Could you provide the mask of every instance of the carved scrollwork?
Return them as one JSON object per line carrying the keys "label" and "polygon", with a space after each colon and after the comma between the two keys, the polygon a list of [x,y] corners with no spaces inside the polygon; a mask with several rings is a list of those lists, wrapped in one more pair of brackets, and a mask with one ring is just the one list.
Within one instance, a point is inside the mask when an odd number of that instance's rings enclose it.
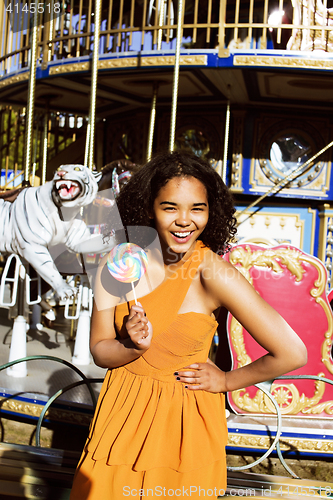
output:
{"label": "carved scrollwork", "polygon": [[[302,262],[307,262],[314,266],[318,274],[309,293],[323,309],[328,323],[321,349],[322,361],[329,372],[333,374],[333,366],[331,355],[333,324],[332,314],[328,304],[322,297],[325,292],[326,276],[323,268],[319,261],[293,248],[286,247],[263,250],[252,250],[250,246],[237,246],[230,252],[229,261],[238,268],[252,285],[252,280],[250,271],[253,266],[269,267],[273,272],[282,273],[285,266],[298,282],[302,280],[305,272]],[[311,399],[300,393],[294,384],[277,383],[272,385],[272,392],[280,407],[282,414],[294,415],[301,413],[308,415],[320,414],[324,412],[328,415],[333,415],[333,400],[320,403],[325,391],[325,382],[319,380],[314,382],[314,393]],[[245,389],[231,392],[231,397],[239,409],[252,413],[275,413],[274,407],[270,400],[259,389],[252,399]],[[230,338],[236,354],[237,365],[235,368],[244,366],[252,361],[246,350],[243,334],[243,326],[232,316],[230,324]],[[325,376],[321,372],[318,376]]]}
{"label": "carved scrollwork", "polygon": [[[43,405],[33,403],[29,403],[20,401],[13,399],[4,398],[0,397],[0,405],[3,410],[11,412],[17,414],[24,415],[32,417],[39,418],[41,413],[43,409]],[[50,408],[46,413],[45,417],[51,420],[63,422],[74,423],[80,425],[84,425],[88,426],[91,420],[91,416],[87,414],[83,414],[76,412],[54,408]]]}
{"label": "carved scrollwork", "polygon": [[[331,440],[319,439],[314,439],[294,438],[285,436],[280,442],[281,451],[286,451],[292,449],[304,452],[309,452],[313,451],[325,453],[333,453],[333,443]],[[238,447],[253,447],[265,449],[268,449],[271,444],[271,438],[268,436],[263,436],[233,433],[231,431],[228,435],[228,445]]]}
{"label": "carved scrollwork", "polygon": [[284,67],[322,69],[333,69],[333,61],[329,59],[321,59],[298,57],[289,58],[291,57],[255,56],[257,55],[252,56],[234,55],[234,66],[250,66],[277,67]]}
{"label": "carved scrollwork", "polygon": [[[175,62],[175,56],[162,56],[154,57],[151,56],[147,57],[142,57],[141,66],[174,66]],[[203,55],[187,56],[182,55],[180,58],[180,65],[200,65],[204,66],[207,65],[207,55]]]}
{"label": "carved scrollwork", "polygon": [[6,79],[2,81],[0,81],[0,88],[2,88],[6,86],[8,86],[14,83],[18,83],[29,79],[29,72],[24,72]]}
{"label": "carved scrollwork", "polygon": [[[271,392],[279,406],[281,414],[295,414],[299,413],[300,409],[300,403],[299,392],[294,384],[285,384],[280,383],[276,384],[273,384]],[[267,410],[271,413],[276,413],[275,409],[272,403],[266,395],[264,397]]]}
{"label": "carved scrollwork", "polygon": [[249,393],[244,391],[244,389],[240,389],[232,392],[231,394],[234,402],[239,408],[250,413],[271,413],[268,410],[264,400],[264,394],[262,391],[258,390],[253,398],[250,397]]}
{"label": "carved scrollwork", "polygon": [[282,273],[283,269],[280,264],[281,263],[286,266],[289,271],[294,275],[297,281],[301,281],[302,278],[305,271],[301,264],[300,259],[302,253],[292,248],[284,248],[273,250],[268,249],[263,251],[259,250],[251,251],[251,247],[246,247],[246,251],[243,247],[238,247],[230,252],[229,262],[234,265],[240,264],[242,266],[239,269],[252,285],[252,280],[250,274],[250,269],[254,266],[269,267],[275,272]]}
{"label": "carved scrollwork", "polygon": [[230,330],[232,343],[234,348],[237,355],[237,360],[238,366],[244,366],[251,363],[251,359],[248,355],[246,351],[244,340],[242,333],[242,325],[232,316],[231,322],[231,326]]}
{"label": "carved scrollwork", "polygon": [[[318,405],[324,394],[325,390],[325,382],[318,380],[314,380],[315,391],[312,398],[307,398],[304,394],[300,395],[298,390],[294,384],[284,384],[280,383],[272,385],[272,394],[275,398],[280,408],[282,414],[296,414],[300,413],[307,414],[315,414],[322,413],[324,410],[327,414],[331,414],[329,409],[332,408],[333,401],[326,402]],[[265,395],[265,403],[270,412],[275,413],[274,407],[269,399]],[[320,372],[319,376],[324,376],[324,374]]]}

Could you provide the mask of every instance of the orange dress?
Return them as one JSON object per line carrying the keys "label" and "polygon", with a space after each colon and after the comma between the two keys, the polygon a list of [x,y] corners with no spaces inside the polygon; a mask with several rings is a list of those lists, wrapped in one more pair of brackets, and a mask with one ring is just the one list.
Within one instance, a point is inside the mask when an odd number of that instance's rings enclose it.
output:
{"label": "orange dress", "polygon": [[[178,313],[194,276],[206,251],[201,242],[197,242],[195,250],[183,266],[151,293],[139,299],[153,327],[153,337],[151,346],[141,357],[121,367],[108,371],[103,384],[88,438],[75,477],[70,500],[119,500],[128,496],[131,500],[148,497],[200,499],[205,496],[213,498],[223,494],[226,487],[226,469],[225,448],[227,440],[224,394],[187,390],[183,383],[176,381],[174,372],[190,364],[206,361],[217,324],[213,318],[205,314],[191,312],[183,314]],[[124,318],[128,315],[131,304],[126,303],[116,307],[115,321],[116,329],[121,334],[124,327]]]}

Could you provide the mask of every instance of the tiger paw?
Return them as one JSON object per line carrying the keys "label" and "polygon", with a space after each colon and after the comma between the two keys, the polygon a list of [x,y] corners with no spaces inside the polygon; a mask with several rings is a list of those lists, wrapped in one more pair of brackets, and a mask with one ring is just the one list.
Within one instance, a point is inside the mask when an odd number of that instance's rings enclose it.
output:
{"label": "tiger paw", "polygon": [[65,301],[76,298],[77,293],[77,289],[69,285],[66,283],[64,281],[62,285],[57,287],[56,291],[60,299],[60,301]]}

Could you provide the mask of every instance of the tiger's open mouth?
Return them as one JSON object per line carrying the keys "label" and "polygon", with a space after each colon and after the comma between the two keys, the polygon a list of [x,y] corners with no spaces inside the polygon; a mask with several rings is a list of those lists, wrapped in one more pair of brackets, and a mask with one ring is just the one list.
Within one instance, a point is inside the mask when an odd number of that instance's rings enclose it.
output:
{"label": "tiger's open mouth", "polygon": [[75,199],[80,193],[81,191],[81,187],[80,183],[72,180],[66,180],[63,179],[56,181],[55,185],[59,196],[62,200],[66,200],[66,201]]}

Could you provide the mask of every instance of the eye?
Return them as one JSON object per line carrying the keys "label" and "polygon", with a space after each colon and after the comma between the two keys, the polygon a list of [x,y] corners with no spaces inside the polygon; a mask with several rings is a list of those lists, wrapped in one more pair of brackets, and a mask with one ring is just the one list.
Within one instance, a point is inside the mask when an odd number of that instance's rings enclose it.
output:
{"label": "eye", "polygon": [[75,167],[74,170],[77,171],[81,171],[81,168],[79,167]]}

